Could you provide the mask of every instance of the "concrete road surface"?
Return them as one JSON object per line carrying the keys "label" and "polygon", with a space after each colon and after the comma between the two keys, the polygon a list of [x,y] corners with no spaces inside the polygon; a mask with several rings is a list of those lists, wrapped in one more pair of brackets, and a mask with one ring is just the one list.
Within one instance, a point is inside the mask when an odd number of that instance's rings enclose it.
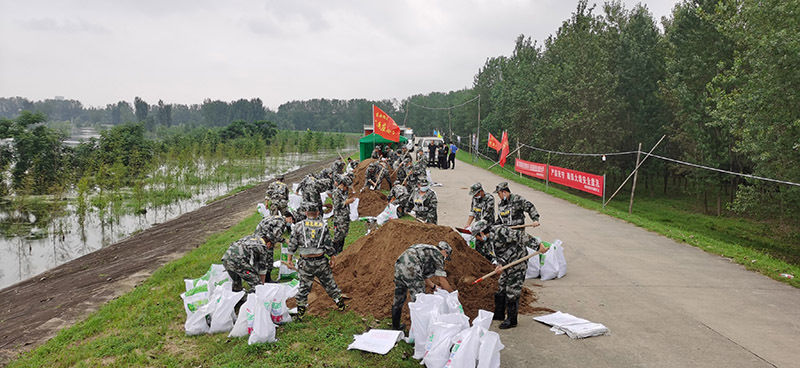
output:
{"label": "concrete road surface", "polygon": [[[497,330],[498,321],[492,324],[506,347],[501,353],[502,367],[800,367],[800,290],[747,270],[727,259],[672,240],[628,223],[569,203],[511,181],[510,189],[532,201],[541,215],[541,226],[527,231],[549,241],[559,239],[563,241],[569,271],[563,279],[544,281],[535,279],[525,282],[539,297],[536,306],[547,307],[603,324],[610,329],[611,335],[573,341],[565,335],[555,336],[547,326],[532,320],[532,316],[520,316],[519,327],[508,330]],[[464,226],[470,202],[468,187],[477,180],[490,193],[504,178],[457,160],[456,170],[431,169],[433,179],[444,186],[434,188],[438,198],[439,225]]]}

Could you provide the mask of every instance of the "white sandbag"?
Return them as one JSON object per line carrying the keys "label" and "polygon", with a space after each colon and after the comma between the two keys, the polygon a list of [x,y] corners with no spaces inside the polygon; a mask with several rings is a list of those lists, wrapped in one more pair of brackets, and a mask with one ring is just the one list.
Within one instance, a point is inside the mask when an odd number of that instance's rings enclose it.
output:
{"label": "white sandbag", "polygon": [[560,278],[566,275],[567,267],[567,263],[564,254],[564,248],[560,240],[555,240],[552,244],[558,246],[557,251],[559,268],[557,277]]}
{"label": "white sandbag", "polygon": [[301,196],[297,194],[292,194],[290,193],[288,197],[287,207],[294,212],[298,211],[299,210],[302,203],[302,196]]}
{"label": "white sandbag", "polygon": [[484,330],[488,330],[491,325],[491,322],[494,315],[493,312],[487,311],[482,309],[478,311],[478,315],[472,322],[472,327],[478,326],[482,327]]}
{"label": "white sandbag", "polygon": [[559,273],[559,268],[560,266],[558,249],[560,246],[553,243],[548,250],[543,254],[539,255],[540,261],[540,274],[541,280],[548,280],[557,278]]}
{"label": "white sandbag", "polygon": [[384,355],[388,353],[396,344],[401,339],[403,332],[401,331],[378,329],[372,329],[365,333],[360,335],[354,335],[354,342],[348,346],[347,350],[351,350],[355,349],[379,354]]}
{"label": "white sandbag", "polygon": [[350,214],[350,221],[357,221],[359,217],[358,210],[358,203],[359,205],[360,198],[356,198],[353,202],[351,202],[349,206]]}
{"label": "white sandbag", "polygon": [[[435,299],[431,299],[427,301],[417,299],[417,301],[412,303],[408,303],[408,309],[411,316],[411,327],[408,331],[408,338],[407,342],[414,345],[414,359],[421,359],[425,354],[425,346],[428,336],[428,328],[431,322],[439,313],[439,307],[431,304]],[[439,299],[438,303],[444,303],[444,300]]]}
{"label": "white sandbag", "polygon": [[230,276],[222,264],[212,264],[209,269],[210,276],[209,277],[209,292],[213,293],[216,289],[226,283],[233,285]]}
{"label": "white sandbag", "polygon": [[378,225],[382,225],[389,220],[398,218],[397,215],[397,210],[398,206],[394,204],[388,204],[386,208],[376,217],[376,221]]}
{"label": "white sandbag", "polygon": [[206,333],[209,327],[206,321],[206,317],[209,313],[209,296],[207,283],[201,283],[200,285],[193,288],[186,292],[181,294],[187,316],[185,323],[185,331],[187,335],[194,335]]}
{"label": "white sandbag", "polygon": [[478,361],[477,368],[496,368],[500,367],[500,351],[505,347],[500,341],[499,333],[491,331],[485,331],[483,335],[480,339],[480,345],[478,353]]}
{"label": "white sandbag", "polygon": [[252,330],[255,315],[256,299],[254,294],[248,294],[247,299],[244,304],[240,308],[236,321],[228,337],[241,337],[248,336]]}
{"label": "white sandbag", "polygon": [[300,283],[298,279],[293,279],[288,282],[281,284],[286,286],[287,290],[285,296],[288,300],[288,298],[293,298],[296,296],[299,291],[299,287]]}
{"label": "white sandbag", "polygon": [[485,329],[476,325],[468,329],[464,329],[453,338],[453,346],[450,353],[449,359],[443,368],[474,368],[477,361],[481,336],[482,336]]}
{"label": "white sandbag", "polygon": [[251,345],[259,343],[273,342],[277,341],[276,337],[276,327],[272,322],[269,311],[266,306],[268,303],[266,299],[256,293],[255,298],[256,300],[254,321],[252,331],[248,340],[248,345]]}
{"label": "white sandbag", "polygon": [[257,208],[258,214],[259,212],[262,216],[262,218],[265,218],[270,216],[270,212],[266,207],[264,203],[258,203]]}
{"label": "white sandbag", "polygon": [[234,325],[234,310],[235,306],[241,299],[245,293],[244,291],[232,292],[231,287],[231,283],[227,283],[222,286],[217,288],[215,293],[216,297],[216,305],[211,315],[211,323],[209,333],[218,333],[231,331]]}
{"label": "white sandbag", "polygon": [[[536,278],[540,276],[540,256],[534,256],[529,258],[527,262],[527,266],[525,279]],[[529,247],[526,247],[528,255],[535,253],[535,251]]]}
{"label": "white sandbag", "polygon": [[279,278],[289,277],[290,278],[295,278],[297,275],[297,271],[293,270],[286,266],[283,262],[288,262],[288,256],[290,253],[288,249],[288,245],[285,242],[281,244],[281,251],[280,260],[282,261],[279,267]]}
{"label": "white sandbag", "polygon": [[291,322],[291,316],[290,316],[285,302],[290,289],[287,285],[281,284],[264,284],[256,286],[255,291],[258,298],[263,299],[272,322],[276,324],[282,324]]}
{"label": "white sandbag", "polygon": [[458,292],[457,290],[451,293],[443,289],[438,289],[433,293],[436,295],[441,295],[445,301],[445,305],[447,308],[445,313],[464,313],[463,307],[458,298]]}
{"label": "white sandbag", "polygon": [[439,322],[444,323],[455,324],[460,327],[459,331],[466,329],[470,327],[469,322],[469,317],[462,313],[449,313],[445,314],[440,314],[435,318],[434,322]]}
{"label": "white sandbag", "polygon": [[459,333],[463,329],[462,325],[458,324],[436,321],[430,324],[430,331],[426,347],[426,351],[422,360],[426,367],[431,368],[442,368],[449,358],[450,349],[452,345],[452,337]]}
{"label": "white sandbag", "polygon": [[[294,193],[298,193],[299,185],[299,183],[292,183],[292,187],[291,185],[292,191]],[[291,197],[291,192],[290,195]]]}

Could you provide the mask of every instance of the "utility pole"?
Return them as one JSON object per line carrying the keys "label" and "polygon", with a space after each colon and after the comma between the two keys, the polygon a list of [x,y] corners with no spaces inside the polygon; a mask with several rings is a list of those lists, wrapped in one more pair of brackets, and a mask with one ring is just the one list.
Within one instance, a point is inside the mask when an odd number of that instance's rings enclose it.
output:
{"label": "utility pole", "polygon": [[640,156],[642,145],[641,141],[638,146],[637,156],[636,167],[634,170],[634,174],[630,199],[629,206],[629,214],[632,214],[632,208],[633,204],[636,185],[638,174],[638,169],[640,161]]}

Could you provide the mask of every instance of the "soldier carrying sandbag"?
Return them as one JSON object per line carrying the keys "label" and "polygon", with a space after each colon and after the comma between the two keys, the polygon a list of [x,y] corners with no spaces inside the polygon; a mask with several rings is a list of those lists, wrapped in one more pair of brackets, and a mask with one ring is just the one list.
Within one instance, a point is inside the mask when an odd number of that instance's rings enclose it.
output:
{"label": "soldier carrying sandbag", "polygon": [[410,294],[411,302],[415,302],[417,294],[425,293],[426,286],[432,289],[438,286],[450,292],[454,291],[446,278],[445,261],[450,259],[452,248],[447,242],[441,241],[435,246],[427,244],[416,244],[411,246],[400,255],[395,264],[395,273],[394,280],[395,286],[393,304],[391,313],[392,317],[392,330],[404,330],[405,326],[400,323],[403,307],[407,298],[407,294]]}

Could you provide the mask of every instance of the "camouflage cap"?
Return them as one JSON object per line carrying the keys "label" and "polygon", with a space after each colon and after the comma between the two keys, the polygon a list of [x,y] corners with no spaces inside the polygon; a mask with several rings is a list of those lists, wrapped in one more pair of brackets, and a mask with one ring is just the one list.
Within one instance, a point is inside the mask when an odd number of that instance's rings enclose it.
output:
{"label": "camouflage cap", "polygon": [[314,203],[306,201],[301,204],[300,209],[301,211],[306,212],[318,212],[318,206]]}
{"label": "camouflage cap", "polygon": [[487,221],[483,220],[479,220],[472,225],[471,230],[472,234],[475,235],[487,232],[487,231],[490,226],[490,225]]}
{"label": "camouflage cap", "polygon": [[447,255],[446,259],[450,260],[450,256],[452,252],[452,248],[448,243],[444,241],[440,241],[436,246],[439,250],[441,250],[445,251]]}
{"label": "camouflage cap", "polygon": [[498,193],[500,191],[506,191],[510,192],[510,190],[507,182],[502,182],[497,185],[495,191],[494,189],[494,193]]}
{"label": "camouflage cap", "polygon": [[339,184],[342,184],[346,186],[350,186],[352,183],[352,179],[347,175],[337,175],[335,178],[335,182]]}
{"label": "camouflage cap", "polygon": [[472,196],[483,190],[481,183],[477,182],[470,187],[469,194]]}

